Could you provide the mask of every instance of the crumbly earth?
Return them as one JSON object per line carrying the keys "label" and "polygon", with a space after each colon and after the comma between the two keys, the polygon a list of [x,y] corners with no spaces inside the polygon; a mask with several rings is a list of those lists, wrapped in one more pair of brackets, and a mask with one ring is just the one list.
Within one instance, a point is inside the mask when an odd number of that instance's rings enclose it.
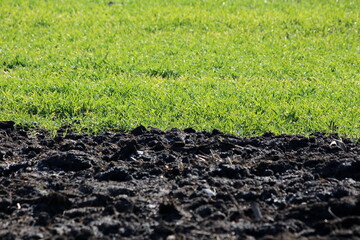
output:
{"label": "crumbly earth", "polygon": [[244,138],[222,133],[216,129],[212,132],[198,132],[190,128],[183,130],[175,129],[165,132],[155,128],[147,129],[141,126],[129,133],[117,132],[107,132],[97,135],[75,134],[68,128],[59,129],[56,136],[51,136],[46,130],[15,127],[13,122],[0,122],[0,239],[224,239],[360,239],[360,141],[341,140],[336,134],[329,135],[319,132],[310,136],[265,134],[260,137]]}

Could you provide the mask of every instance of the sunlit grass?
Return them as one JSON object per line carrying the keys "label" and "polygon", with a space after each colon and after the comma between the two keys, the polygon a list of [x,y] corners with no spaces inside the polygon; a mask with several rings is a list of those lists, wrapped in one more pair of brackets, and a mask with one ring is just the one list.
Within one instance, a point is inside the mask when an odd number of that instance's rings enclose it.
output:
{"label": "sunlit grass", "polygon": [[244,1],[230,0],[226,1],[188,0],[153,1],[125,0],[109,7],[107,1],[71,0],[55,1],[3,0],[0,9],[0,107],[1,119],[10,119],[20,123],[34,123],[53,130],[63,124],[77,122],[77,128],[96,132],[108,128],[130,129],[140,124],[167,129],[173,127],[191,127],[208,130],[218,128],[226,132],[244,135],[256,135],[265,132],[306,134],[321,130],[354,137],[360,137],[360,114],[359,43],[360,5],[358,1]]}

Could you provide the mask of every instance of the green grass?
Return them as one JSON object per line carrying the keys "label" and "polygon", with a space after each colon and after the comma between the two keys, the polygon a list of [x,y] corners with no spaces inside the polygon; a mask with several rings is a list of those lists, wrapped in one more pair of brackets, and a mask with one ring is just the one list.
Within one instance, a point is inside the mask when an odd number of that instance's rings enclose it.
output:
{"label": "green grass", "polygon": [[207,130],[218,128],[226,132],[242,135],[257,135],[269,131],[280,133],[307,134],[316,131],[338,132],[343,136],[360,137],[360,2],[356,0],[266,0],[259,1],[251,0],[125,0],[109,7],[104,0],[2,0],[0,11],[0,119],[15,120],[18,124],[32,123],[52,130],[64,124],[76,122],[77,129],[97,132],[109,128],[128,130],[141,124],[165,129],[191,127]]}

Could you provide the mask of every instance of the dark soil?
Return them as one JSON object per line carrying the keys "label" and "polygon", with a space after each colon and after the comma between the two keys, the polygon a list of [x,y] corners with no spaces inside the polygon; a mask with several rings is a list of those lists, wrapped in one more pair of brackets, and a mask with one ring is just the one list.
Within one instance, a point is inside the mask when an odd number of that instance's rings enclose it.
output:
{"label": "dark soil", "polygon": [[131,133],[109,132],[97,135],[75,134],[67,128],[60,129],[55,137],[44,130],[15,127],[13,122],[0,122],[0,239],[216,239],[360,239],[360,143],[340,138],[335,134],[327,136],[323,133],[315,133],[308,138],[303,136],[265,134],[261,137],[245,138],[224,134],[217,130],[211,132],[198,132],[190,128],[185,130],[173,129],[167,132],[156,129],[135,128]]}

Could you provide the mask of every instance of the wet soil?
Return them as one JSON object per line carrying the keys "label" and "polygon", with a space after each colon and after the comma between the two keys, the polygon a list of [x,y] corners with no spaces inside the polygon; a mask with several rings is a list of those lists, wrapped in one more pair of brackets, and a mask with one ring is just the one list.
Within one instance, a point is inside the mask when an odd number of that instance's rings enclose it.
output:
{"label": "wet soil", "polygon": [[222,133],[216,129],[212,132],[200,132],[190,128],[183,130],[175,129],[165,132],[155,128],[147,129],[141,126],[129,133],[117,132],[107,132],[97,135],[75,134],[69,129],[61,128],[54,137],[44,130],[15,127],[13,122],[0,122],[0,239],[219,239],[360,239],[360,143],[319,132],[307,137],[295,135],[277,135],[267,133],[260,137],[244,138]]}

